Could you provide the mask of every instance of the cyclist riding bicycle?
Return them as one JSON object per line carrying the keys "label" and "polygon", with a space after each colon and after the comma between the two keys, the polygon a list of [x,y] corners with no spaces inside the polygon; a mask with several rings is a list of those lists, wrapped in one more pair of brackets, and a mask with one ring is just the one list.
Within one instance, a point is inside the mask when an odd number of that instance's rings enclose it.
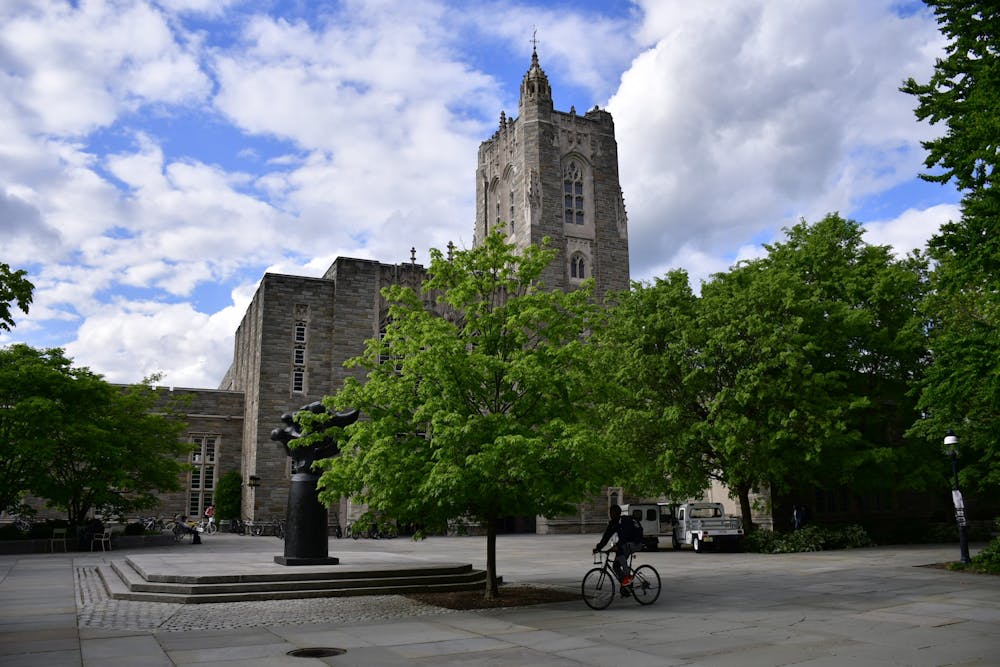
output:
{"label": "cyclist riding bicycle", "polygon": [[626,577],[629,570],[628,563],[630,555],[642,549],[642,528],[635,519],[627,514],[623,516],[621,507],[613,503],[609,508],[609,515],[610,519],[600,541],[594,549],[595,553],[601,550],[613,536],[617,535],[618,539],[614,548],[616,552],[612,567],[620,582],[622,596],[628,596],[628,591],[625,587],[629,582]]}

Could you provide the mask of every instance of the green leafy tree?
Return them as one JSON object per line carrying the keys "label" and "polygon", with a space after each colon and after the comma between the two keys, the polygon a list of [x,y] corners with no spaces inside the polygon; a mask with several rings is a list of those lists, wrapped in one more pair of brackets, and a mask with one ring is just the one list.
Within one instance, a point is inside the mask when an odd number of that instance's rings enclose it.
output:
{"label": "green leafy tree", "polygon": [[619,295],[610,317],[595,336],[599,372],[611,381],[602,412],[610,442],[619,443],[621,477],[618,481],[631,491],[656,495],[663,494],[679,500],[699,494],[705,488],[715,465],[699,453],[690,457],[674,454],[699,448],[689,439],[697,437],[694,426],[707,417],[699,356],[705,345],[705,332],[698,324],[700,301],[690,287],[687,272],[675,270],[649,284],[633,283],[631,291]]}
{"label": "green leafy tree", "polygon": [[590,286],[573,292],[546,291],[538,279],[557,253],[534,245],[519,252],[496,232],[477,247],[446,258],[437,250],[431,250],[431,265],[421,293],[400,285],[382,291],[390,307],[384,337],[368,341],[365,353],[353,361],[368,371],[365,382],[348,379],[340,393],[326,401],[338,409],[357,407],[367,418],[346,429],[351,438],[339,457],[323,461],[322,496],[326,502],[349,495],[402,522],[440,528],[450,519],[475,519],[485,527],[487,542],[488,597],[497,596],[496,537],[500,520],[509,516],[558,515],[600,488],[614,467],[610,453],[594,435],[593,422],[602,384],[590,372],[587,336],[601,310],[590,302]]}
{"label": "green leafy tree", "polygon": [[22,312],[27,313],[31,302],[34,285],[24,277],[28,274],[23,270],[12,271],[9,265],[5,263],[0,263],[0,330],[10,331],[14,324],[13,318],[11,314],[11,304],[15,304]]}
{"label": "green leafy tree", "polygon": [[46,445],[48,416],[53,406],[50,397],[61,391],[70,378],[71,362],[57,349],[40,351],[24,345],[19,344],[0,349],[0,508],[11,506],[31,485],[43,464],[38,455]]}
{"label": "green leafy tree", "polygon": [[24,345],[15,345],[0,351],[0,430],[4,488],[13,492],[28,491],[46,500],[49,505],[65,511],[72,525],[79,525],[93,508],[108,508],[126,512],[155,506],[158,492],[180,490],[179,476],[186,466],[182,461],[190,446],[178,440],[185,427],[151,385],[155,377],[142,384],[125,387],[111,385],[87,369],[76,367],[57,349],[39,351]]}
{"label": "green leafy tree", "polygon": [[994,2],[924,0],[935,12],[941,32],[949,39],[945,58],[938,60],[930,80],[922,84],[910,78],[901,89],[917,98],[916,117],[947,125],[945,135],[923,143],[928,152],[924,165],[935,171],[922,177],[940,183],[954,182],[962,193],[962,219],[945,224],[929,243],[929,254],[937,263],[932,275],[932,290],[925,305],[929,322],[933,362],[921,385],[919,404],[926,417],[914,424],[911,433],[939,446],[946,430],[955,429],[963,442],[963,485],[986,491],[1000,486],[1000,306],[1000,204],[998,161],[1000,154],[1000,7]]}
{"label": "green leafy tree", "polygon": [[[879,487],[888,471],[924,470],[901,436],[915,411],[906,397],[907,385],[921,370],[926,351],[916,309],[922,291],[923,263],[919,258],[895,260],[887,248],[864,244],[859,224],[832,215],[813,225],[804,222],[786,231],[786,241],[768,246],[768,256],[743,263],[703,284],[700,299],[692,296],[682,271],[631,292],[616,311],[607,342],[621,368],[617,378],[636,402],[608,411],[613,437],[656,464],[662,492],[682,498],[714,478],[729,486],[739,500],[745,525],[752,526],[751,491],[765,486],[780,492],[792,483],[830,486],[847,483],[859,490]],[[907,482],[920,485],[923,477],[911,475]]]}
{"label": "green leafy tree", "polygon": [[217,520],[228,520],[239,519],[241,515],[242,485],[242,478],[239,471],[231,470],[220,477],[217,482],[214,497]]}
{"label": "green leafy tree", "polygon": [[706,366],[722,371],[712,377],[726,379],[716,387],[709,419],[699,426],[720,456],[720,478],[738,493],[745,519],[749,515],[748,490],[765,484],[775,491],[788,489],[790,483],[828,488],[848,486],[858,493],[886,488],[886,479],[895,487],[926,485],[929,456],[903,439],[903,431],[916,415],[913,401],[907,398],[908,385],[923,372],[927,350],[917,307],[924,290],[925,264],[919,256],[897,261],[888,247],[865,244],[859,224],[830,214],[814,225],[803,222],[786,231],[786,241],[767,246],[768,256],[739,266],[704,287],[702,325],[708,333]]}

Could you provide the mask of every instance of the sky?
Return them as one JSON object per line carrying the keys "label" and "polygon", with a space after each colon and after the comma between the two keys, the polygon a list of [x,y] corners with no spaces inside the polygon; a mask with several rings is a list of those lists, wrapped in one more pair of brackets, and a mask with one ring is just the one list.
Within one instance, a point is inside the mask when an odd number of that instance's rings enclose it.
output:
{"label": "sky", "polygon": [[959,217],[955,188],[918,180],[926,154],[920,142],[945,133],[941,127],[915,121],[913,98],[897,90],[906,77],[927,81],[945,46],[932,14],[919,2],[887,0],[339,0],[2,0],[0,15],[0,262],[26,271],[36,290],[28,315],[13,309],[16,327],[0,334],[0,343],[64,348],[70,357],[113,382],[136,382],[156,372],[165,386],[216,388],[232,360],[233,335],[265,271],[319,277],[338,255],[395,262],[428,262],[429,249],[472,245],[477,147],[496,130],[501,111],[516,117],[520,80],[530,64],[533,37],[558,110],[604,108],[613,113],[628,222],[632,279],[648,281],[680,267],[696,286],[738,261],[762,255],[787,227],[835,212],[864,224],[868,242],[892,246],[899,256],[922,246],[941,224]]}

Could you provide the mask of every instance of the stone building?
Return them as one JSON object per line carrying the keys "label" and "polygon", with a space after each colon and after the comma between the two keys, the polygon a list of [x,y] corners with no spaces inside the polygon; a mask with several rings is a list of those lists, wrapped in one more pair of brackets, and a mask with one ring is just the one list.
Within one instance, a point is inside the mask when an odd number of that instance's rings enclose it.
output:
{"label": "stone building", "polygon": [[619,179],[617,147],[612,116],[596,107],[580,117],[572,106],[569,112],[554,111],[550,84],[533,51],[531,66],[521,82],[518,118],[507,118],[502,111],[498,131],[479,147],[476,187],[476,223],[474,240],[481,239],[501,224],[518,246],[540,243],[545,236],[562,252],[560,260],[551,264],[544,279],[547,287],[569,290],[586,278],[595,278],[598,298],[610,290],[623,290],[629,287],[629,263],[626,215]]}
{"label": "stone building", "polygon": [[[239,469],[244,480],[243,516],[259,521],[284,517],[291,466],[282,447],[270,439],[271,430],[279,424],[279,416],[337,391],[348,373],[361,373],[360,369],[344,369],[343,362],[363,352],[365,340],[377,336],[388,312],[379,290],[390,284],[420,285],[425,270],[417,263],[387,264],[364,259],[337,258],[321,278],[265,274],[236,332],[232,364],[216,391],[186,390],[205,394],[206,418],[191,417],[191,437],[201,443],[212,442],[216,479],[228,469]],[[547,287],[569,290],[586,278],[595,278],[597,296],[629,286],[627,223],[618,173],[617,147],[611,114],[596,108],[582,115],[554,110],[549,82],[535,52],[521,84],[518,118],[509,118],[501,111],[498,131],[480,146],[476,180],[477,199],[474,244],[502,223],[515,244],[525,246],[549,237],[561,254],[544,277]],[[579,515],[549,520],[523,517],[512,521],[508,529],[559,532],[593,530],[606,521],[607,497],[582,505]],[[203,490],[215,481],[192,473],[184,497],[164,498],[163,512],[196,514],[212,499]],[[241,414],[213,419],[206,414],[225,412],[209,406],[211,396],[241,398]],[[331,513],[343,522],[358,513],[346,500]]]}

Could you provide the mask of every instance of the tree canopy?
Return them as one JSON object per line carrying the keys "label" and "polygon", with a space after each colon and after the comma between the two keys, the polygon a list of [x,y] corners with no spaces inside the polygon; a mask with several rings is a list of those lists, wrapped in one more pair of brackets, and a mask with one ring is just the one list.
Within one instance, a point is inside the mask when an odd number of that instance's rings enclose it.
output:
{"label": "tree canopy", "polygon": [[495,542],[498,525],[503,517],[564,514],[608,480],[612,457],[592,428],[602,383],[590,373],[587,337],[601,311],[591,301],[590,285],[571,292],[548,291],[538,280],[556,252],[535,245],[519,252],[495,231],[480,246],[445,257],[435,248],[421,292],[399,285],[382,291],[390,307],[383,337],[367,341],[366,351],[353,362],[368,371],[364,383],[349,378],[338,395],[324,400],[338,409],[357,408],[367,417],[346,429],[350,439],[341,456],[323,461],[322,498],[328,501],[349,495],[404,523],[440,528],[453,519],[478,520],[487,531],[488,597],[497,595]]}
{"label": "tree canopy", "polygon": [[189,447],[179,440],[185,422],[168,415],[169,407],[163,405],[150,380],[143,384],[125,387],[112,385],[85,368],[74,367],[59,349],[39,350],[20,344],[0,349],[0,483],[7,504],[25,491],[45,499],[49,505],[66,511],[71,524],[78,525],[92,509],[106,507],[124,511],[154,506],[157,492],[179,490],[179,476],[186,464],[180,462]]}
{"label": "tree canopy", "polygon": [[750,491],[763,487],[785,491],[791,483],[825,487],[848,483],[857,489],[878,488],[882,475],[924,470],[901,436],[915,415],[907,384],[921,372],[926,353],[916,308],[923,289],[924,262],[918,258],[895,260],[887,248],[865,244],[859,224],[831,215],[812,225],[803,222],[786,231],[786,240],[769,246],[765,257],[741,263],[703,284],[700,298],[693,295],[682,271],[625,294],[603,339],[606,365],[633,401],[606,409],[612,438],[657,466],[644,480],[650,490],[681,498],[695,494],[714,478],[727,485],[738,497],[746,526],[751,526]]}
{"label": "tree canopy", "polygon": [[923,84],[909,78],[901,89],[917,98],[916,117],[947,126],[944,135],[923,143],[928,152],[925,164],[932,172],[922,177],[940,183],[954,182],[962,193],[961,219],[947,223],[929,242],[929,253],[935,264],[925,307],[934,359],[921,384],[919,404],[925,416],[913,426],[911,433],[939,446],[946,431],[953,428],[962,440],[963,484],[985,490],[1000,486],[1000,274],[1000,172],[997,168],[1000,160],[1000,5],[986,1],[924,0],[935,12],[942,33],[949,39],[945,58],[938,60],[930,80]]}
{"label": "tree canopy", "polygon": [[12,270],[8,264],[0,262],[0,330],[10,331],[14,325],[13,317],[11,313],[11,305],[15,304],[22,312],[27,313],[31,302],[34,285],[24,277],[28,274],[23,270]]}

